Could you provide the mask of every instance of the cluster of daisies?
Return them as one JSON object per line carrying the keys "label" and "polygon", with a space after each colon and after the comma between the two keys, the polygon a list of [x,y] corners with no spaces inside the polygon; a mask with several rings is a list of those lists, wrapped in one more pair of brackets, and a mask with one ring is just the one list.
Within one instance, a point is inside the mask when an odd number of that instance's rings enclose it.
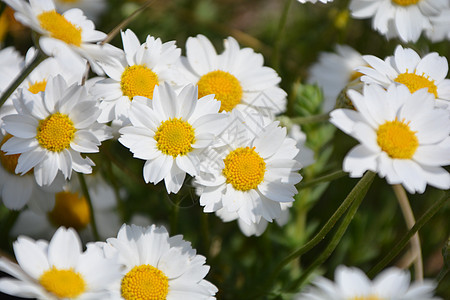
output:
{"label": "cluster of daisies", "polygon": [[0,270],[16,278],[0,278],[0,291],[20,297],[43,300],[74,299],[124,299],[128,300],[147,299],[214,299],[218,288],[204,279],[209,270],[209,266],[205,265],[206,257],[196,254],[190,243],[185,241],[181,235],[170,237],[165,227],[124,225],[120,229],[116,238],[108,238],[106,242],[88,243],[84,252],[79,237],[74,229],[61,227],[57,230],[49,242],[42,240],[37,241],[24,236],[19,237],[13,246],[18,265],[3,257],[0,258]]}

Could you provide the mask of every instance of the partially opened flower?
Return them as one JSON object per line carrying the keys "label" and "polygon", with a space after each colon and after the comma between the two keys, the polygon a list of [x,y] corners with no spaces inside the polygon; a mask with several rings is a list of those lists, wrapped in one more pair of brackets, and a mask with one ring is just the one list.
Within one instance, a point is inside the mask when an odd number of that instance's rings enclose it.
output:
{"label": "partially opened flower", "polygon": [[351,177],[361,177],[365,171],[370,170],[378,173],[382,177],[386,177],[388,184],[401,184],[411,193],[417,192],[423,193],[427,184],[431,185],[444,190],[450,188],[450,174],[442,166],[450,164],[450,145],[449,141],[450,127],[450,120],[449,111],[444,109],[435,107],[433,96],[424,89],[419,90],[412,95],[405,86],[390,85],[387,91],[376,85],[367,85],[362,95],[352,89],[348,93],[357,111],[346,109],[339,109],[332,112],[330,122],[345,132],[358,140],[360,144],[354,147],[346,156],[343,163],[344,171],[349,172]]}
{"label": "partially opened flower", "polygon": [[306,291],[293,297],[296,300],[348,300],[439,300],[439,298],[433,296],[436,284],[431,281],[417,282],[410,284],[410,275],[408,271],[393,267],[385,270],[379,274],[371,281],[364,272],[356,268],[352,267],[339,266],[335,271],[335,282],[329,280],[323,277],[318,277],[313,280],[313,285],[306,288]]}
{"label": "partially opened flower", "polygon": [[0,270],[16,278],[0,278],[0,291],[14,296],[44,300],[75,299],[79,300],[88,299],[109,299],[108,285],[120,277],[120,265],[116,260],[104,257],[103,250],[93,245],[89,245],[86,251],[82,252],[82,246],[78,236],[74,230],[61,227],[56,232],[49,243],[42,240],[36,241],[21,235],[13,245],[15,254],[18,264],[13,263],[1,256],[0,261]]}
{"label": "partially opened flower", "polygon": [[353,17],[363,19],[368,18],[372,18],[372,27],[379,32],[388,37],[398,37],[404,42],[416,42],[419,38],[423,30],[428,30],[432,28],[430,18],[434,16],[438,16],[444,8],[449,8],[449,1],[445,0],[352,0],[350,4],[350,8]]}
{"label": "partially opened flower", "polygon": [[360,78],[364,83],[376,83],[386,88],[392,83],[404,85],[408,88],[411,93],[424,88],[436,98],[436,103],[441,106],[445,106],[450,110],[450,79],[445,79],[448,72],[448,62],[445,56],[440,56],[435,52],[430,53],[422,58],[413,50],[408,48],[403,48],[399,44],[395,51],[394,56],[387,57],[384,61],[374,56],[368,55],[362,57],[370,67],[361,66],[355,69],[365,75]]}
{"label": "partially opened flower", "polygon": [[187,173],[192,176],[196,175],[199,162],[199,154],[212,144],[215,137],[226,125],[227,114],[219,114],[220,103],[214,99],[212,95],[197,99],[197,88],[192,85],[187,85],[178,95],[169,84],[165,83],[163,85],[155,87],[153,98],[151,105],[144,99],[140,101],[134,100],[131,106],[130,113],[131,126],[124,127],[120,130],[121,136],[119,140],[123,145],[129,148],[136,158],[146,160],[143,171],[145,181],[156,184],[164,179],[165,185],[168,193],[176,193],[180,190]]}
{"label": "partially opened flower", "polygon": [[133,225],[129,226],[124,224],[118,234],[117,238],[109,238],[104,246],[104,251],[107,257],[116,257],[124,266],[121,280],[116,282],[111,288],[111,300],[123,299],[127,300],[144,299],[172,300],[177,299],[215,299],[217,288],[212,284],[204,279],[209,270],[209,266],[205,265],[206,258],[197,254],[189,242],[184,241],[181,235],[170,237],[165,227],[157,227],[153,225],[145,228]]}
{"label": "partially opened flower", "polygon": [[266,113],[278,114],[284,112],[286,108],[286,93],[278,85],[281,80],[275,70],[264,66],[263,56],[248,48],[241,49],[235,38],[229,37],[224,41],[225,51],[218,55],[211,42],[203,34],[196,37],[189,37],[186,43],[186,57],[182,61],[187,79],[192,83],[198,85],[199,98],[213,93],[216,99],[221,101],[221,111],[230,111],[234,109],[245,110],[250,106]]}
{"label": "partially opened flower", "polygon": [[36,94],[23,89],[15,103],[19,113],[3,117],[3,128],[13,136],[3,144],[1,150],[8,154],[20,154],[15,171],[16,173],[25,174],[33,168],[36,180],[39,185],[51,185],[59,169],[68,180],[71,176],[73,170],[82,173],[91,173],[94,163],[88,158],[83,158],[79,153],[94,153],[99,151],[98,147],[102,141],[110,137],[108,127],[97,123],[97,118],[100,113],[95,100],[87,94],[86,87],[75,84],[68,87],[60,75],[47,82],[45,92]]}
{"label": "partially opened flower", "polygon": [[174,87],[184,83],[183,77],[178,71],[176,66],[179,61],[181,50],[177,48],[174,41],[163,43],[159,38],[155,38],[149,35],[143,44],[140,43],[137,36],[129,29],[121,33],[124,51],[117,52],[117,55],[111,56],[110,61],[101,65],[105,72],[109,78],[100,81],[96,83],[92,90],[96,98],[101,100],[100,106],[102,113],[99,120],[105,122],[117,119],[128,118],[131,104],[135,96],[141,96],[149,99],[153,99],[153,92],[156,86],[164,82],[168,83]]}
{"label": "partially opened flower", "polygon": [[224,208],[225,214],[234,218],[238,218],[249,225],[259,223],[262,218],[270,222],[281,216],[281,203],[294,201],[293,197],[297,192],[295,186],[302,178],[298,172],[301,167],[300,163],[294,159],[298,152],[294,140],[286,137],[286,129],[278,126],[278,122],[273,122],[268,125],[263,125],[259,128],[249,126],[250,122],[234,111],[231,116],[232,120],[227,130],[219,136],[224,142],[224,146],[213,150],[202,158],[201,171],[195,178],[195,183],[200,187],[196,190],[200,196],[200,203],[204,208],[204,212],[214,212]]}
{"label": "partially opened flower", "polygon": [[354,70],[357,67],[367,65],[362,58],[361,54],[349,46],[345,45],[338,45],[334,48],[336,53],[321,52],[317,63],[313,64],[309,71],[308,83],[312,84],[316,84],[322,89],[324,96],[323,110],[327,112],[331,111],[335,106],[338,96],[345,87],[351,82],[356,79],[359,79],[362,74]]}
{"label": "partially opened flower", "polygon": [[96,43],[102,40],[107,36],[104,33],[96,30],[93,22],[87,19],[81,10],[77,8],[71,9],[61,14],[56,11],[55,5],[53,0],[28,1],[20,0],[3,0],[16,11],[15,18],[41,35],[39,39],[39,45],[47,55],[54,56],[62,56],[69,64],[75,61],[83,62],[82,58],[87,59],[97,72],[96,63],[97,60],[103,60],[107,55],[116,52],[113,47],[97,45]]}

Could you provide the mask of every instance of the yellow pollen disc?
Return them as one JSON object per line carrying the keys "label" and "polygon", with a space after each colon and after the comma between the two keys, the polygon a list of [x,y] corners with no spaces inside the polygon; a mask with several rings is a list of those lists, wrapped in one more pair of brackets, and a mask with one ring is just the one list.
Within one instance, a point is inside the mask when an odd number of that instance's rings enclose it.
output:
{"label": "yellow pollen disc", "polygon": [[121,295],[126,300],[165,300],[168,293],[168,289],[169,285],[168,278],[162,271],[150,265],[139,265],[141,266],[136,266],[123,277],[121,284]]}
{"label": "yellow pollen disc", "polygon": [[165,154],[173,156],[174,158],[180,155],[184,155],[192,150],[192,146],[195,142],[195,135],[194,130],[189,123],[178,118],[174,118],[165,121],[161,123],[157,130],[154,137],[157,142],[157,148]]}
{"label": "yellow pollen disc", "polygon": [[46,271],[40,276],[39,281],[43,288],[57,296],[59,299],[75,298],[83,293],[86,289],[86,284],[81,274],[77,273],[73,269],[63,270],[55,269],[57,268],[53,267]]}
{"label": "yellow pollen disc", "polygon": [[42,81],[36,82],[32,84],[30,84],[28,89],[31,93],[36,94],[40,92],[46,91],[45,90],[47,82],[48,81],[44,80]]}
{"label": "yellow pollen disc", "polygon": [[37,133],[36,137],[40,145],[44,148],[50,151],[56,152],[60,152],[65,149],[69,148],[70,143],[73,139],[75,135],[76,130],[72,122],[67,115],[64,115],[58,112],[49,116],[44,120],[41,120],[37,129]]}
{"label": "yellow pollen disc", "polygon": [[402,159],[411,159],[413,156],[419,144],[418,139],[415,133],[409,127],[409,123],[405,123],[397,120],[392,121],[388,121],[384,124],[380,125],[377,131],[377,142],[381,149],[388,154],[391,158]]}
{"label": "yellow pollen disc", "polygon": [[[12,174],[16,174],[15,171],[18,161],[20,154],[7,155],[6,152],[4,152],[0,150],[0,162],[4,169],[10,173]],[[0,144],[0,149],[6,141],[10,139],[13,135],[7,134],[3,139]]]}
{"label": "yellow pollen disc", "polygon": [[402,6],[406,6],[418,4],[417,3],[422,0],[391,0],[396,4]]}
{"label": "yellow pollen disc", "polygon": [[403,84],[408,87],[409,91],[413,93],[418,90],[424,88],[428,88],[428,92],[434,94],[437,99],[438,96],[437,91],[437,87],[434,82],[434,80],[430,80],[429,78],[422,75],[418,75],[413,73],[403,73],[398,75],[396,79],[393,81]]}
{"label": "yellow pollen disc", "polygon": [[71,227],[78,231],[83,229],[89,224],[91,216],[88,203],[85,197],[81,196],[77,193],[73,193],[65,191],[55,194],[55,205],[52,211],[48,212],[48,216],[50,220],[55,226],[60,227],[60,226]]}
{"label": "yellow pollen disc", "polygon": [[131,101],[134,96],[143,96],[147,98],[152,99],[155,86],[158,85],[158,78],[157,74],[150,69],[142,65],[135,65],[126,68],[121,77],[121,88],[123,95],[128,96]]}
{"label": "yellow pollen disc", "polygon": [[236,105],[240,103],[243,93],[240,83],[236,77],[225,71],[217,70],[218,71],[213,71],[206,74],[201,77],[197,84],[198,86],[198,97],[200,98],[211,94],[215,94],[215,99],[221,101],[221,106],[220,111],[231,111]]}
{"label": "yellow pollen disc", "polygon": [[255,188],[263,181],[265,172],[265,162],[253,148],[245,147],[247,148],[238,148],[228,154],[224,160],[225,166],[222,172],[226,178],[228,183],[232,184],[234,189],[242,191],[247,191]]}
{"label": "yellow pollen disc", "polygon": [[39,22],[41,27],[45,30],[49,32],[51,37],[61,40],[68,44],[80,47],[82,42],[82,29],[68,21],[65,17],[58,13],[54,10],[50,11],[46,11],[38,15],[37,18]]}
{"label": "yellow pollen disc", "polygon": [[359,296],[350,298],[349,300],[383,300],[383,298],[381,298],[375,295],[371,295],[367,296]]}

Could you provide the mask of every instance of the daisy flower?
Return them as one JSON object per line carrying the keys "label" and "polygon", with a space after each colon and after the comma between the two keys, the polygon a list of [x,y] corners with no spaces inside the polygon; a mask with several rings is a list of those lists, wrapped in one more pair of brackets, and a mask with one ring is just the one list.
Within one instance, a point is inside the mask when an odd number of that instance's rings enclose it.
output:
{"label": "daisy flower", "polygon": [[[54,206],[48,211],[31,207],[21,212],[11,231],[11,236],[16,236],[22,234],[35,238],[48,238],[61,226],[74,228],[80,235],[83,241],[90,241],[94,240],[91,225],[91,214],[88,203],[82,192],[80,185],[76,176],[64,185],[64,190],[53,195]],[[107,238],[116,235],[122,223],[118,215],[116,204],[117,204],[116,196],[112,187],[108,185],[100,175],[87,175],[86,179],[93,207],[94,215],[100,237]]]}
{"label": "daisy flower", "polygon": [[69,66],[74,61],[78,61],[78,63],[83,63],[83,58],[88,60],[95,71],[98,71],[96,60],[101,60],[116,52],[114,47],[110,46],[102,46],[95,44],[105,38],[106,34],[96,30],[93,22],[87,19],[81,10],[77,8],[71,9],[61,14],[57,12],[53,0],[26,1],[22,0],[3,0],[15,10],[15,18],[22,23],[41,35],[39,39],[39,45],[46,54],[50,56],[62,56]]}
{"label": "daisy flower", "polygon": [[162,43],[160,39],[151,36],[147,36],[146,42],[141,45],[137,37],[130,29],[121,33],[124,50],[112,57],[110,62],[101,65],[108,77],[107,79],[97,82],[92,91],[96,98],[101,100],[100,106],[102,113],[99,120],[102,122],[108,122],[114,119],[128,118],[130,108],[132,101],[135,96],[140,96],[152,99],[155,86],[167,82],[174,86],[184,83],[183,78],[175,66],[178,62],[181,52],[176,46],[174,41]]}
{"label": "daisy flower", "polygon": [[335,106],[338,96],[345,87],[351,82],[359,78],[362,74],[356,71],[355,68],[357,67],[366,65],[366,63],[362,58],[361,54],[349,46],[345,45],[335,45],[335,53],[325,52],[320,52],[318,62],[312,65],[312,66],[309,70],[309,76],[307,82],[310,84],[317,84],[322,89],[324,96],[323,111],[328,112],[332,110]]}
{"label": "daisy flower", "polygon": [[346,133],[354,137],[361,143],[352,149],[346,156],[343,163],[343,170],[350,173],[350,177],[361,177],[365,171],[370,170],[378,173],[381,177],[385,177],[389,184],[401,184],[411,193],[417,192],[423,193],[427,184],[431,185],[443,190],[450,188],[450,174],[442,166],[450,164],[450,145],[449,141],[450,127],[450,120],[449,111],[444,109],[435,107],[433,96],[423,89],[411,94],[405,86],[391,85],[387,91],[376,85],[366,85],[362,95],[351,89],[348,94],[357,111],[346,109],[339,109],[332,112],[330,122]]}
{"label": "daisy flower", "polygon": [[361,19],[372,18],[372,27],[379,32],[388,37],[398,37],[404,42],[416,42],[419,38],[423,30],[427,30],[432,28],[430,17],[439,15],[444,8],[449,8],[449,0],[352,0],[350,4],[350,9],[353,17]]}
{"label": "daisy flower", "polygon": [[308,287],[306,291],[294,297],[295,300],[331,300],[340,299],[377,300],[389,299],[404,300],[436,300],[440,299],[433,296],[436,284],[431,281],[417,282],[410,284],[410,275],[408,271],[393,267],[385,270],[376,276],[372,282],[361,269],[339,266],[335,271],[335,283],[323,277],[319,277],[313,280],[313,286]]}
{"label": "daisy flower", "polygon": [[241,49],[234,38],[228,37],[224,42],[225,51],[218,55],[210,41],[203,34],[196,37],[189,37],[186,43],[186,57],[182,57],[182,63],[187,79],[192,83],[198,85],[199,98],[213,93],[216,99],[221,101],[221,111],[230,111],[234,109],[244,110],[250,106],[257,109],[278,114],[284,112],[286,108],[286,93],[277,86],[281,80],[276,71],[268,67],[263,66],[263,56],[248,48]]}
{"label": "daisy flower", "polygon": [[3,116],[3,128],[13,136],[0,149],[8,154],[20,154],[15,172],[25,174],[33,168],[36,180],[39,185],[50,185],[54,180],[59,169],[67,180],[71,178],[72,169],[78,172],[87,174],[92,172],[93,161],[88,158],[83,158],[80,153],[94,153],[99,151],[98,147],[102,141],[110,137],[106,126],[98,124],[96,120],[100,112],[94,99],[87,94],[86,87],[75,84],[68,87],[63,78],[59,75],[50,80],[46,85],[45,92],[36,94],[23,89],[15,102],[19,114]]}
{"label": "daisy flower", "polygon": [[155,88],[151,108],[145,99],[135,100],[131,104],[130,115],[131,126],[125,127],[120,130],[121,136],[118,141],[129,148],[136,158],[146,160],[143,171],[145,181],[156,184],[164,179],[165,185],[168,193],[177,193],[180,189],[187,173],[192,176],[196,175],[199,162],[199,155],[204,149],[212,144],[215,135],[219,133],[226,125],[227,114],[219,114],[220,103],[214,99],[212,95],[197,99],[197,88],[191,85],[187,86],[177,95],[172,87],[166,83]]}
{"label": "daisy flower", "polygon": [[[53,198],[56,192],[61,191],[64,183],[64,180],[61,175],[57,176],[58,180],[56,180],[49,186],[45,187],[41,187],[37,184],[32,170],[22,175],[16,174],[15,172],[20,154],[8,155],[3,151],[0,150],[0,195],[3,203],[8,209],[15,210],[20,210],[28,203],[32,203],[37,207],[41,207],[45,211],[49,210],[53,206],[53,202],[49,203],[49,199]],[[10,135],[3,136],[0,132],[0,147],[13,136]]]}
{"label": "daisy flower", "polygon": [[12,47],[7,47],[7,48],[0,50],[0,68],[3,72],[0,72],[0,96],[3,91],[7,89],[12,82],[19,74],[22,69],[23,65],[23,58],[18,51],[17,51]]}
{"label": "daisy flower", "polygon": [[430,18],[432,24],[432,28],[427,30],[426,32],[426,36],[433,42],[439,42],[445,40],[450,40],[450,8],[443,11],[438,15]]}
{"label": "daisy flower", "polygon": [[298,171],[302,165],[294,159],[298,152],[294,140],[286,137],[286,128],[279,127],[276,121],[260,129],[250,128],[248,122],[242,122],[243,118],[237,113],[233,113],[231,124],[219,137],[224,140],[225,146],[214,149],[202,159],[202,165],[201,172],[195,178],[195,182],[199,187],[197,192],[201,191],[200,196],[200,203],[204,208],[204,212],[214,212],[223,208],[228,213],[234,213],[247,224],[259,223],[262,217],[269,222],[281,216],[281,203],[294,201],[293,197],[297,192],[295,186],[302,178]]}
{"label": "daisy flower", "polygon": [[57,11],[62,12],[68,10],[72,8],[80,8],[86,15],[90,20],[96,21],[101,14],[106,10],[107,4],[105,0],[55,0],[55,4]]}
{"label": "daisy flower", "polygon": [[428,54],[422,58],[413,50],[398,45],[393,56],[387,57],[384,61],[374,56],[368,55],[362,57],[370,67],[359,67],[355,69],[365,75],[360,78],[364,83],[376,83],[386,88],[392,83],[404,85],[408,88],[411,93],[424,88],[436,98],[436,103],[440,106],[447,106],[450,110],[449,100],[450,102],[450,79],[445,79],[448,72],[448,62],[446,58],[435,52]]}
{"label": "daisy flower", "polygon": [[89,245],[86,251],[82,253],[82,246],[78,236],[74,230],[60,227],[49,242],[41,240],[36,241],[21,235],[13,245],[15,254],[18,264],[13,263],[1,256],[0,261],[0,270],[16,278],[0,278],[0,291],[14,296],[44,300],[73,299],[109,299],[109,293],[106,288],[111,281],[117,280],[120,275],[120,266],[115,260],[105,258],[101,249],[93,245]]}
{"label": "daisy flower", "polygon": [[205,265],[206,258],[196,254],[196,250],[192,248],[190,243],[183,240],[181,235],[170,237],[165,227],[157,227],[153,225],[145,228],[133,225],[129,226],[124,224],[118,234],[117,238],[109,238],[103,246],[106,257],[117,257],[124,267],[121,280],[116,282],[111,289],[111,300],[156,299],[165,299],[169,300],[180,299],[215,299],[217,288],[209,282],[204,279],[209,270],[209,266]]}

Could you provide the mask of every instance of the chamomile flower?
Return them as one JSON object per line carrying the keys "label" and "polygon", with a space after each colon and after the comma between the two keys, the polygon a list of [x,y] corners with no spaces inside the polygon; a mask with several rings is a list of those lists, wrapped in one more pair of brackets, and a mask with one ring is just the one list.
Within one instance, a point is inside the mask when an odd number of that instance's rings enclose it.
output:
{"label": "chamomile flower", "polygon": [[351,89],[348,94],[357,111],[346,109],[339,109],[332,112],[330,122],[346,133],[354,137],[361,143],[353,148],[346,156],[343,163],[344,171],[349,172],[351,177],[361,177],[365,171],[370,170],[378,173],[380,177],[386,177],[388,184],[401,184],[411,193],[417,192],[423,193],[427,184],[444,190],[450,188],[450,175],[442,166],[450,164],[450,145],[449,141],[450,127],[450,120],[449,111],[444,109],[435,107],[433,96],[424,89],[419,90],[412,95],[405,86],[390,85],[387,91],[377,85],[366,85],[362,95]]}
{"label": "chamomile flower", "polygon": [[439,298],[433,296],[436,284],[431,281],[417,282],[410,284],[410,275],[408,271],[393,267],[385,270],[376,276],[372,282],[359,268],[340,266],[335,271],[335,283],[323,277],[319,277],[313,280],[313,286],[308,287],[306,291],[294,297],[295,300],[333,300],[340,299],[377,300],[438,300]]}
{"label": "chamomile flower", "polygon": [[432,28],[427,30],[426,33],[425,31],[427,37],[433,42],[439,42],[445,40],[450,40],[450,8],[444,10],[438,15],[430,18],[432,24]]}
{"label": "chamomile flower", "polygon": [[424,88],[436,98],[436,104],[450,109],[450,79],[445,79],[448,72],[448,62],[446,58],[435,52],[430,53],[422,58],[413,50],[408,48],[402,48],[399,44],[395,51],[394,56],[387,57],[384,61],[374,56],[369,55],[363,56],[364,59],[370,67],[359,67],[355,69],[365,75],[360,78],[364,83],[376,83],[386,88],[392,83],[404,85],[408,88],[411,93]]}
{"label": "chamomile flower", "polygon": [[113,259],[105,258],[101,249],[93,245],[89,245],[86,251],[82,252],[82,246],[78,236],[74,230],[61,227],[56,232],[49,243],[43,240],[35,241],[25,236],[20,236],[13,246],[18,265],[2,257],[0,259],[0,270],[16,278],[0,278],[0,291],[14,296],[44,300],[75,299],[79,300],[88,299],[109,299],[108,284],[120,277],[120,265]]}
{"label": "chamomile flower", "polygon": [[105,0],[55,0],[55,4],[57,11],[62,12],[68,10],[72,8],[78,8],[82,10],[90,20],[96,21],[100,15],[104,12],[107,7],[107,4]]}
{"label": "chamomile flower", "polygon": [[129,29],[122,33],[123,49],[125,50],[112,57],[110,62],[101,65],[105,72],[109,78],[96,83],[91,92],[101,101],[100,107],[102,112],[99,119],[100,122],[106,122],[116,119],[128,118],[131,104],[135,96],[140,96],[152,99],[155,86],[166,82],[176,87],[184,82],[183,77],[177,70],[176,65],[178,62],[181,52],[176,46],[174,41],[162,43],[160,39],[148,35],[145,43],[141,44],[136,35]]}
{"label": "chamomile flower", "polygon": [[324,96],[323,111],[328,112],[332,110],[335,106],[338,96],[345,87],[351,82],[359,78],[362,74],[354,70],[357,67],[366,65],[365,61],[362,58],[361,54],[349,46],[345,45],[336,45],[335,49],[335,53],[325,52],[320,52],[318,62],[312,65],[309,71],[308,83],[312,84],[316,84],[322,89]]}
{"label": "chamomile flower", "polygon": [[23,89],[15,102],[15,106],[18,107],[18,114],[3,117],[3,128],[13,136],[0,149],[8,154],[20,154],[15,172],[25,174],[34,168],[34,175],[39,185],[50,185],[60,169],[66,179],[70,179],[73,170],[87,174],[92,172],[93,161],[88,158],[83,158],[79,153],[94,153],[99,151],[98,147],[102,141],[110,137],[108,127],[97,123],[97,118],[100,112],[94,99],[88,95],[85,87],[75,84],[68,87],[61,75],[51,79],[46,85],[45,92],[36,94]]}
{"label": "chamomile flower", "polygon": [[[51,200],[57,192],[61,191],[64,181],[60,176],[49,187],[41,187],[37,184],[32,170],[22,175],[16,174],[15,171],[20,154],[8,155],[3,151],[0,150],[0,197],[7,208],[13,210],[20,210],[28,203],[33,203],[36,207],[40,207],[45,211],[49,210],[53,203]],[[0,147],[13,136],[10,135],[3,136],[0,132]]]}
{"label": "chamomile flower", "polygon": [[111,289],[111,300],[158,299],[172,300],[177,299],[215,299],[217,288],[209,282],[204,279],[209,270],[209,266],[205,265],[206,258],[197,254],[189,242],[184,241],[181,235],[170,237],[165,227],[157,227],[153,225],[145,228],[133,225],[129,226],[124,224],[118,234],[117,238],[109,238],[103,247],[106,257],[118,257],[119,261],[125,266],[122,273],[122,279],[116,282]]}
{"label": "chamomile flower", "polygon": [[211,43],[203,34],[196,37],[189,37],[186,44],[187,55],[182,60],[186,77],[192,83],[198,85],[199,97],[211,94],[215,94],[215,99],[221,101],[221,111],[230,111],[234,109],[244,110],[249,107],[278,114],[286,110],[286,93],[277,86],[281,80],[276,71],[268,67],[263,66],[263,56],[248,48],[241,49],[234,38],[228,37],[224,42],[225,51],[219,56]]}
{"label": "chamomile flower", "polygon": [[416,42],[419,38],[423,30],[428,30],[432,28],[430,20],[431,17],[439,15],[444,8],[449,8],[449,4],[448,0],[352,0],[350,4],[350,8],[353,17],[363,19],[372,17],[372,27],[379,32],[388,37],[398,37],[404,42]]}
{"label": "chamomile flower", "polygon": [[79,63],[83,63],[83,59],[87,59],[95,71],[99,70],[95,61],[102,60],[109,55],[115,53],[115,47],[111,47],[94,44],[102,40],[107,36],[102,32],[95,30],[94,23],[86,18],[82,11],[77,8],[71,9],[61,14],[57,12],[53,0],[28,1],[20,0],[3,0],[16,11],[15,14],[16,19],[41,35],[39,39],[39,45],[48,56],[62,56],[69,66],[74,60]]}
{"label": "chamomile flower", "polygon": [[302,178],[298,171],[302,165],[294,159],[298,152],[294,140],[286,137],[286,129],[278,126],[278,122],[273,122],[261,128],[251,128],[248,122],[242,122],[243,118],[237,113],[233,112],[231,124],[228,129],[219,136],[223,140],[225,146],[214,149],[202,158],[201,172],[195,178],[195,183],[200,187],[196,190],[200,195],[200,203],[204,208],[204,212],[214,212],[223,208],[226,213],[237,214],[238,218],[249,225],[259,223],[262,218],[269,222],[280,217],[281,213],[281,203],[294,201],[293,197],[297,192],[295,186]]}
{"label": "chamomile flower", "polygon": [[212,95],[197,99],[197,88],[191,85],[186,86],[178,95],[167,82],[162,85],[155,87],[151,108],[145,100],[141,102],[136,100],[132,102],[130,113],[131,126],[125,127],[120,130],[121,136],[118,141],[129,148],[136,158],[146,160],[143,171],[145,181],[156,184],[164,179],[165,185],[168,193],[177,193],[180,189],[187,173],[192,176],[196,175],[199,162],[199,154],[212,144],[215,136],[226,126],[227,114],[219,114],[220,102],[214,100]]}

